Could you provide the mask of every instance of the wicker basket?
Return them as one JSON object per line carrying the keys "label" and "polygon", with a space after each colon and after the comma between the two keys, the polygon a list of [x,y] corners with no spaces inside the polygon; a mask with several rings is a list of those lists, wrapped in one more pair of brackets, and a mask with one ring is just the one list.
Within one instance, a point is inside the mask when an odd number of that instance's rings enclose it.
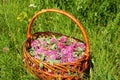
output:
{"label": "wicker basket", "polygon": [[[41,80],[82,80],[86,73],[86,72],[89,68],[89,62],[90,56],[89,49],[90,51],[89,47],[90,49],[88,38],[86,33],[85,30],[77,19],[71,15],[66,12],[61,10],[51,9],[46,9],[41,11],[40,11],[34,15],[30,22],[28,26],[27,38],[24,44],[24,59],[25,67],[35,75]],[[46,12],[56,12],[64,15],[68,17],[74,22],[75,22],[81,31],[84,38],[86,49],[85,47],[85,51],[80,58],[71,63],[72,62],[67,62],[63,64],[62,63],[58,64],[54,64],[52,65],[48,62],[41,61],[31,56],[28,50],[29,50],[31,46],[30,47],[31,42],[33,39],[33,37],[37,37],[36,38],[39,36],[47,36],[45,37],[52,35],[58,36],[62,36],[62,34],[55,33],[51,32],[39,32],[32,34],[31,33],[31,27],[36,17],[37,17],[41,14],[45,13]],[[68,71],[72,72],[70,73],[76,73],[77,71],[77,75],[64,75],[69,72]],[[39,65],[41,63],[45,66],[41,69]],[[53,72],[52,74],[47,71],[50,70]],[[78,41],[78,39],[74,38],[74,40]]]}

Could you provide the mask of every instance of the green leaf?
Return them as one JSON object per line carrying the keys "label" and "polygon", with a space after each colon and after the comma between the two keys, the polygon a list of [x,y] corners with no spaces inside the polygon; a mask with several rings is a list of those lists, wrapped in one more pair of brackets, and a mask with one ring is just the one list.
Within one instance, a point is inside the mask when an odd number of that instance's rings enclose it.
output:
{"label": "green leaf", "polygon": [[81,73],[79,77],[82,78],[83,78],[84,74]]}
{"label": "green leaf", "polygon": [[68,41],[66,41],[65,44],[68,45],[71,43]]}
{"label": "green leaf", "polygon": [[60,63],[60,60],[55,60],[54,62],[58,64]]}
{"label": "green leaf", "polygon": [[78,73],[76,72],[72,75],[74,76],[78,76]]}
{"label": "green leaf", "polygon": [[47,39],[47,43],[50,44],[51,43],[49,39]]}
{"label": "green leaf", "polygon": [[42,54],[40,59],[42,62],[45,58],[45,55]]}
{"label": "green leaf", "polygon": [[29,51],[29,52],[31,56],[35,56],[34,53],[34,48],[32,47]]}
{"label": "green leaf", "polygon": [[41,69],[44,67],[43,63],[39,63],[41,64],[39,65]]}
{"label": "green leaf", "polygon": [[74,56],[77,57],[78,57],[80,53],[78,52],[73,52]]}
{"label": "green leaf", "polygon": [[55,49],[57,47],[56,44],[53,44],[51,47],[51,49]]}
{"label": "green leaf", "polygon": [[78,48],[78,52],[82,52],[82,50],[79,46]]}
{"label": "green leaf", "polygon": [[55,60],[49,60],[50,64],[53,65],[54,61]]}
{"label": "green leaf", "polygon": [[69,69],[68,71],[68,75],[71,75],[71,73]]}

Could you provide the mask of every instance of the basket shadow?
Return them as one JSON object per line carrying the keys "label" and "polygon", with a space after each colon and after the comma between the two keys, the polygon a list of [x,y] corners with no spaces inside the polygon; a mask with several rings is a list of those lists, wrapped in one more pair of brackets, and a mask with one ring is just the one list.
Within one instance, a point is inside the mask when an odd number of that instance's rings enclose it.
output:
{"label": "basket shadow", "polygon": [[92,69],[93,71],[94,66],[93,61],[92,63],[91,57],[88,62],[89,62],[88,68],[85,72],[85,79],[89,80],[90,78],[90,69]]}

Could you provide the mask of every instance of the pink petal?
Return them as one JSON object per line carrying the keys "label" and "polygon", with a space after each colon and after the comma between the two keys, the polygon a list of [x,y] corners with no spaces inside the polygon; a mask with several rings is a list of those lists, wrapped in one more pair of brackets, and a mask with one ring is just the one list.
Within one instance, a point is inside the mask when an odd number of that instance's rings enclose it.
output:
{"label": "pink petal", "polygon": [[39,48],[35,51],[39,52],[37,53],[40,54],[44,52],[44,48],[42,47]]}
{"label": "pink petal", "polygon": [[57,42],[56,38],[52,38],[51,41],[52,43],[56,43]]}
{"label": "pink petal", "polygon": [[39,56],[37,55],[34,56],[36,57],[34,58],[39,59]]}
{"label": "pink petal", "polygon": [[67,38],[66,36],[62,36],[59,41],[62,42],[66,42]]}
{"label": "pink petal", "polygon": [[57,47],[58,45],[58,49],[60,49],[60,50],[65,47],[65,43],[59,42],[58,41]]}
{"label": "pink petal", "polygon": [[81,48],[83,49],[81,50],[85,50],[85,44],[84,43],[80,43],[76,45]]}

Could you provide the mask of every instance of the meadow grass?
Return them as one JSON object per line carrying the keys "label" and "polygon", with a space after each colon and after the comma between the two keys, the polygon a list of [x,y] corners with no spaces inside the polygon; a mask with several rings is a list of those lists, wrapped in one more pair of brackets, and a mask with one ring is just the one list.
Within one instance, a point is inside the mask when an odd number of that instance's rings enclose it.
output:
{"label": "meadow grass", "polygon": [[[13,0],[1,0],[0,3],[0,80],[36,80],[36,77],[29,73],[27,73],[23,63],[23,44],[26,39],[27,27],[30,20],[35,13],[43,9],[50,8],[61,9],[66,11],[70,13],[76,17],[81,23],[84,27],[85,28],[89,38],[90,44],[90,46],[91,60],[94,65],[93,70],[91,67],[90,72],[90,78],[87,79],[90,80],[119,80],[120,78],[120,25],[120,1],[118,0],[107,0],[101,1],[95,0],[97,1],[87,0],[44,0]],[[46,13],[41,15],[37,18],[32,26],[32,33],[40,31],[49,31],[56,32],[71,36],[84,40],[78,27],[68,18],[63,16],[64,15],[53,13]],[[30,4],[34,4],[36,6],[29,6]]]}

